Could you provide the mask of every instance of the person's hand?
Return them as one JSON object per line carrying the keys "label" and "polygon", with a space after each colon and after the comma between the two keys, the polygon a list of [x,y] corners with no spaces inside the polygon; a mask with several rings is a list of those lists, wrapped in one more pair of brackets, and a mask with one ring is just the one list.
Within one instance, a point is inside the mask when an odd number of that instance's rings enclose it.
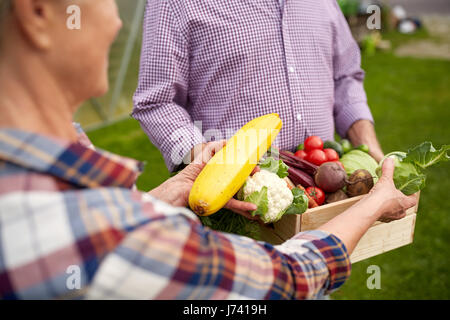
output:
{"label": "person's hand", "polygon": [[374,124],[369,120],[362,119],[354,122],[348,130],[347,135],[353,146],[358,146],[362,144],[366,144],[369,148],[369,153],[378,163],[384,158],[384,154],[378,141],[375,131]]}
{"label": "person's hand", "polygon": [[[216,142],[211,142],[203,145],[202,152],[183,170],[173,177],[168,180],[158,187],[151,191],[149,193],[157,198],[166,202],[174,206],[187,206],[190,191],[195,180],[209,160],[213,157],[215,153],[222,149],[225,145],[227,141],[220,141]],[[225,208],[242,215],[252,220],[259,219],[256,217],[252,217],[250,212],[257,209],[256,205],[251,203],[245,202],[232,198],[225,206]],[[255,172],[260,168],[258,168],[253,171]]]}
{"label": "person's hand", "polygon": [[394,168],[394,160],[387,157],[383,164],[381,177],[375,186],[370,192],[368,196],[376,197],[380,202],[380,207],[378,211],[380,215],[379,221],[384,222],[388,222],[404,218],[408,209],[417,205],[417,194],[409,196],[405,195],[395,187],[393,180]]}
{"label": "person's hand", "polygon": [[194,161],[199,155],[201,155],[204,149],[207,145],[207,143],[201,143],[196,145],[190,150],[190,151],[183,159],[183,163],[186,165],[188,165]]}
{"label": "person's hand", "polygon": [[[225,208],[230,210],[245,217],[250,220],[256,220],[260,221],[259,216],[252,216],[251,212],[257,209],[256,205],[252,203],[242,201],[232,198],[225,206]],[[252,175],[261,170],[260,169],[257,165],[251,174]]]}
{"label": "person's hand", "polygon": [[368,149],[370,150],[369,153],[372,157],[373,158],[379,163],[380,161],[384,159],[385,155],[384,154],[381,150],[382,149],[376,148],[371,148],[373,149]]}

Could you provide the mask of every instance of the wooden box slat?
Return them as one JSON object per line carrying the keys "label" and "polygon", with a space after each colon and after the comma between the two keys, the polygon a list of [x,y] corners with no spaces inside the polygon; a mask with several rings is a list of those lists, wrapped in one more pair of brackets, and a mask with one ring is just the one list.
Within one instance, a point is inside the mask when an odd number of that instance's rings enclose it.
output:
{"label": "wooden box slat", "polygon": [[[409,244],[413,242],[416,217],[419,203],[417,206],[408,210],[405,218],[388,223],[376,222],[372,226],[361,239],[350,257],[352,263],[357,262],[394,249]],[[261,228],[261,232],[263,240],[274,244],[280,244],[302,231],[314,230],[343,212],[362,199],[363,196],[348,199],[308,210],[301,215],[286,215],[271,227],[265,226]]]}
{"label": "wooden box slat", "polygon": [[346,210],[358,202],[363,196],[360,196],[329,204],[311,209],[308,210],[300,216],[301,220],[301,231],[313,230],[316,229],[338,215]]}
{"label": "wooden box slat", "polygon": [[354,263],[374,256],[400,247],[409,244],[413,242],[414,230],[416,218],[416,214],[413,213],[400,220],[393,221],[389,223],[381,223],[370,228],[361,239],[350,257],[351,262]]}

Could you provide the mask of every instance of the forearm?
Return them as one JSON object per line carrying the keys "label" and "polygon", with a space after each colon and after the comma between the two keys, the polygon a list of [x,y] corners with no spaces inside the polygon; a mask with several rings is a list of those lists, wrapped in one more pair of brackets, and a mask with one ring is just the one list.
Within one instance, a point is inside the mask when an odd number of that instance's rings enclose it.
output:
{"label": "forearm", "polygon": [[377,140],[373,124],[373,118],[367,103],[367,98],[363,84],[365,74],[361,67],[361,56],[359,48],[356,42],[353,38],[349,26],[336,1],[329,2],[336,11],[336,20],[333,25],[335,29],[336,35],[333,45],[334,51],[334,65],[335,99],[334,114],[337,133],[342,137],[348,137],[355,146],[363,144],[368,145],[372,155],[377,160],[381,160],[383,153]]}
{"label": "forearm", "polygon": [[381,208],[382,201],[373,195],[367,195],[366,197],[344,212],[320,227],[319,230],[333,234],[341,240],[345,245],[349,254],[351,254],[359,241],[367,231],[382,215]]}
{"label": "forearm", "polygon": [[376,161],[380,161],[385,156],[378,141],[376,135],[373,123],[368,120],[358,120],[352,125],[348,131],[347,135],[353,145],[356,146],[363,144],[365,144],[369,147],[370,153]]}
{"label": "forearm", "polygon": [[139,121],[142,127],[149,137],[151,141],[163,154],[166,165],[170,171],[174,171],[181,164],[184,157],[195,145],[203,142],[202,131],[195,126],[192,118],[187,109],[189,102],[189,71],[190,67],[188,35],[181,28],[175,10],[168,1],[147,1],[143,31],[142,50],[138,86],[133,99],[134,105],[132,116]]}
{"label": "forearm", "polygon": [[172,177],[157,187],[148,192],[152,196],[157,199],[162,201],[175,207],[182,207],[186,206],[187,200],[187,195],[180,189],[177,188],[181,186],[175,184]]}
{"label": "forearm", "polygon": [[194,146],[205,141],[201,131],[194,124],[190,116],[183,107],[172,103],[161,105],[152,105],[135,107],[132,116],[140,122],[141,126],[151,141],[161,152],[164,158],[167,167],[172,173],[179,165],[183,163],[184,158],[191,150]]}

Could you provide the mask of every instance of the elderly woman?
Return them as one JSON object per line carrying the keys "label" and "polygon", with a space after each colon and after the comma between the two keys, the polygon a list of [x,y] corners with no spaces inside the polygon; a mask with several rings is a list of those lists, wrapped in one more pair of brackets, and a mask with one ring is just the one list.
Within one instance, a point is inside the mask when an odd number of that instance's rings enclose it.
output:
{"label": "elderly woman", "polygon": [[[417,199],[405,196],[395,188],[392,181],[393,161],[385,161],[382,177],[371,193],[357,204],[317,230],[299,234],[285,243],[276,247],[246,238],[215,232],[203,227],[195,215],[185,208],[190,187],[206,161],[223,143],[210,143],[203,153],[203,161],[190,165],[181,173],[147,194],[130,190],[139,171],[138,162],[85,146],[78,142],[77,130],[72,126],[72,117],[78,106],[86,99],[104,94],[107,90],[108,51],[121,25],[114,0],[0,0],[0,297],[5,299],[52,298],[224,299],[228,298],[281,299],[319,298],[342,285],[350,273],[349,256],[361,237],[376,220],[391,220],[403,218],[406,209],[415,205]],[[66,28],[67,5],[79,5],[82,15],[80,31]],[[253,205],[236,202],[228,206],[242,212],[254,209]]]}

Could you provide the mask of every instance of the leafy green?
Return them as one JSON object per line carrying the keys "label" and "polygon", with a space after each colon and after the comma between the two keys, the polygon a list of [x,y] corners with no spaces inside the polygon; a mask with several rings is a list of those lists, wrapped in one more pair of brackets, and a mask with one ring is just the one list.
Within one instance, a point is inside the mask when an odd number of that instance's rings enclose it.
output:
{"label": "leafy green", "polygon": [[294,188],[291,190],[294,197],[292,204],[287,208],[284,214],[301,214],[305,212],[308,208],[308,198],[303,190],[302,190],[298,188]]}
{"label": "leafy green", "polygon": [[270,157],[274,157],[272,158],[278,159],[280,158],[279,151],[278,149],[271,146],[268,150],[265,156],[265,158]]}
{"label": "leafy green", "polygon": [[260,191],[256,191],[251,194],[244,199],[245,202],[249,202],[255,204],[257,207],[257,209],[251,213],[253,216],[258,215],[264,216],[268,211],[268,194],[267,196],[268,189],[265,185],[264,187],[262,187]]}
{"label": "leafy green", "polygon": [[382,170],[382,164],[387,157],[390,157],[394,159],[395,168],[393,180],[396,187],[406,195],[411,195],[421,190],[425,187],[426,179],[426,175],[422,173],[429,167],[440,162],[450,161],[448,153],[450,149],[450,145],[443,145],[440,150],[436,150],[433,146],[431,142],[425,142],[409,150],[407,153],[398,151],[389,153],[380,163],[376,170],[377,175],[381,178]]}
{"label": "leafy green", "polygon": [[260,168],[271,172],[277,174],[280,178],[284,178],[288,176],[288,167],[281,159],[279,160],[274,159],[276,158],[271,157],[267,157],[261,162],[260,162],[259,166]]}
{"label": "leafy green", "polygon": [[346,172],[349,176],[355,171],[359,169],[364,169],[368,171],[374,178],[374,182],[378,181],[376,171],[378,165],[376,161],[367,153],[360,150],[353,150],[343,155],[340,161],[344,167]]}
{"label": "leafy green", "polygon": [[256,240],[261,240],[261,230],[258,222],[256,221],[250,220],[243,216],[239,214],[233,212],[227,209],[221,209],[216,213],[210,216],[203,217],[199,217],[203,225],[212,229],[223,232],[237,234],[243,236],[249,237]]}
{"label": "leafy green", "polygon": [[416,174],[412,173],[408,176],[397,176],[394,180],[397,189],[401,190],[404,194],[409,195],[413,194],[421,190],[425,187],[426,176],[422,174]]}
{"label": "leafy green", "polygon": [[448,153],[450,149],[450,145],[443,145],[440,150],[436,150],[433,146],[431,142],[425,142],[409,150],[404,160],[406,162],[413,163],[423,169],[425,169],[439,162],[450,161],[450,157]]}

